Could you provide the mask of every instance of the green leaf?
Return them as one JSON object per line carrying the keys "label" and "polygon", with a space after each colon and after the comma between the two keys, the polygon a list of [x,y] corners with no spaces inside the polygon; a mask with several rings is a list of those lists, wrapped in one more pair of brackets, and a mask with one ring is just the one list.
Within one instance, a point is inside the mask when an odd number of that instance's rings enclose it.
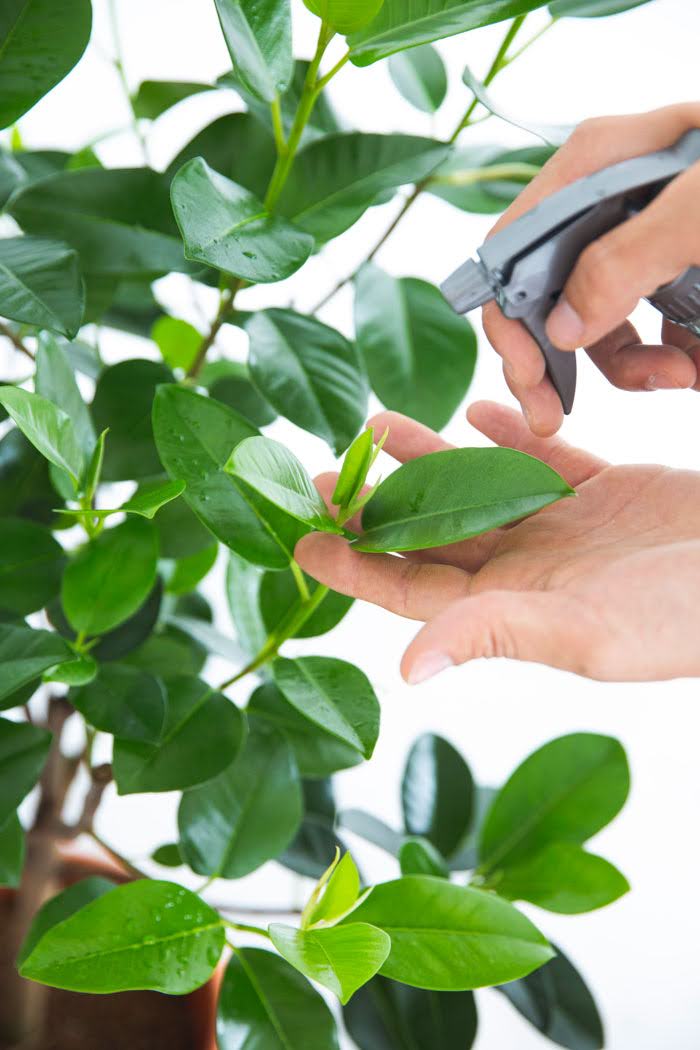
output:
{"label": "green leaf", "polygon": [[266,683],[255,691],[251,697],[248,706],[249,713],[274,726],[283,733],[292,747],[300,773],[303,777],[325,777],[341,770],[355,766],[363,759],[360,753],[353,747],[341,741],[305,717],[290,703],[273,683]]}
{"label": "green leaf", "polygon": [[359,809],[349,809],[342,811],[339,815],[339,822],[342,828],[345,828],[381,849],[397,858],[403,841],[402,835],[371,814]]}
{"label": "green leaf", "polygon": [[114,775],[120,795],[144,792],[161,792],[185,789],[212,779],[233,762],[241,747],[245,731],[244,719],[237,707],[222,694],[215,691],[202,680],[194,677],[179,677],[167,683],[167,700],[165,720],[161,736],[157,743],[116,738],[113,757]]}
{"label": "green leaf", "polygon": [[184,863],[178,843],[163,844],[155,850],[151,856],[151,860],[163,867],[175,868],[182,867]]}
{"label": "green leaf", "polygon": [[84,310],[84,292],[76,253],[64,244],[36,237],[0,238],[0,315],[14,321],[53,331],[70,338],[76,335],[82,323]]}
{"label": "green leaf", "polygon": [[442,58],[437,50],[429,44],[392,56],[389,61],[388,66],[391,77],[396,87],[406,100],[421,111],[432,114],[438,110],[446,98],[448,87],[447,72]]}
{"label": "green leaf", "polygon": [[4,0],[0,21],[0,128],[5,128],[14,123],[67,75],[79,61],[90,39],[92,16],[90,0],[67,0],[59,6],[49,0]]}
{"label": "green leaf", "polygon": [[166,590],[170,593],[176,595],[186,594],[195,589],[200,582],[209,574],[217,559],[219,548],[218,543],[214,543],[187,557],[177,560],[174,564],[173,571],[167,582]]}
{"label": "green leaf", "polygon": [[279,863],[299,874],[318,880],[325,874],[332,859],[347,848],[340,840],[335,832],[336,810],[331,780],[307,780],[302,783],[304,802],[304,817],[298,833],[288,849],[278,859]]}
{"label": "green leaf", "polygon": [[266,724],[251,720],[250,731],[243,750],[236,761],[214,780],[183,795],[178,815],[181,849],[188,864],[198,874],[234,879],[246,876],[283,852],[295,835],[302,819],[302,803],[299,776],[292,750],[282,734]]}
{"label": "green leaf", "polygon": [[134,114],[137,119],[155,120],[165,112],[182,101],[194,95],[213,90],[213,85],[195,82],[146,80],[142,82],[132,100]]}
{"label": "green leaf", "polygon": [[63,578],[61,597],[64,611],[74,629],[89,636],[103,634],[131,617],[147,598],[155,582],[158,551],[156,534],[151,524],[138,518],[129,518],[124,523],[104,532],[96,539],[87,544],[67,566]]}
{"label": "green leaf", "polygon": [[93,681],[70,696],[71,701],[92,726],[102,731],[126,739],[151,742],[157,741],[161,735],[166,711],[166,694],[162,683],[154,676],[124,664],[111,663],[101,667],[98,675]]}
{"label": "green leaf", "polygon": [[344,509],[351,507],[359,496],[366,482],[368,473],[374,459],[374,432],[371,428],[362,432],[355,440],[347,451],[340,471],[332,499],[334,505]]}
{"label": "green leaf", "polygon": [[[287,617],[299,600],[299,591],[292,572],[289,570],[284,572],[268,572],[261,577],[259,588],[259,610],[266,633],[271,634]],[[353,604],[353,599],[331,590],[321,604],[304,624],[292,637],[301,638],[316,637],[327,633],[340,623]],[[312,597],[319,584],[310,577],[304,575],[305,582]]]}
{"label": "green leaf", "polygon": [[458,150],[449,157],[433,175],[427,187],[428,192],[467,212],[490,214],[502,213],[519,195],[523,189],[539,172],[544,164],[556,152],[549,146],[537,146],[505,151],[499,146],[482,145]]}
{"label": "green leaf", "polygon": [[391,940],[387,934],[373,926],[363,923],[354,923],[349,925],[324,929],[300,930],[280,924],[272,924],[269,929],[272,942],[282,956],[304,975],[317,981],[337,995],[342,1003],[347,1003],[356,991],[376,974],[386,959],[391,949]]}
{"label": "green leaf", "polygon": [[266,102],[273,102],[279,93],[286,90],[292,78],[293,71],[291,11],[288,0],[215,0],[221,26],[237,77],[249,91]]}
{"label": "green leaf", "polygon": [[341,741],[356,749],[367,759],[371,758],[378,737],[380,713],[378,700],[368,679],[360,669],[340,660],[324,657],[303,657],[292,660],[278,658],[272,667],[276,683],[287,700],[307,718]]}
{"label": "green leaf", "polygon": [[363,367],[356,347],[337,331],[310,317],[306,317],[289,310],[271,309],[256,313],[246,327],[250,340],[250,370],[255,384],[278,412],[302,428],[325,440],[339,455],[348,447],[363,424],[367,413],[368,389]]}
{"label": "green leaf", "polygon": [[12,814],[6,820],[4,824],[0,825],[0,887],[16,888],[20,884],[25,857],[25,835],[21,824],[16,814]]}
{"label": "green leaf", "polygon": [[618,899],[629,891],[629,883],[619,870],[604,858],[587,852],[578,844],[570,842],[552,842],[521,861],[507,867],[495,881],[499,895],[511,900],[523,900],[553,912],[564,914],[577,914],[603,907]]}
{"label": "green leaf", "polygon": [[43,681],[52,682],[58,682],[77,687],[85,685],[94,680],[99,670],[99,665],[93,657],[87,656],[75,657],[62,663],[45,673]]}
{"label": "green leaf", "polygon": [[409,834],[426,838],[445,857],[451,856],[457,849],[469,830],[473,812],[474,783],[469,768],[460,754],[447,740],[432,734],[424,734],[415,742],[408,756],[402,779],[401,794],[405,827]]}
{"label": "green leaf", "polygon": [[373,552],[427,549],[457,542],[527,516],[574,492],[566,482],[547,465],[518,451],[502,448],[465,448],[430,454],[404,464],[379,486],[363,514],[363,535],[354,543],[355,549]]}
{"label": "green leaf", "polygon": [[380,972],[385,976],[418,987],[440,991],[458,991],[499,984],[531,972],[552,957],[553,951],[537,928],[510,904],[492,894],[452,884],[443,879],[426,876],[409,876],[376,886],[369,895],[343,922],[366,922],[386,931],[391,936],[392,950]]}
{"label": "green leaf", "polygon": [[405,840],[399,851],[399,858],[402,875],[430,875],[442,878],[449,878],[449,870],[445,859],[428,839],[418,837],[414,837]]}
{"label": "green leaf", "polygon": [[237,362],[221,360],[206,366],[200,375],[200,382],[208,388],[211,396],[232,408],[256,426],[262,427],[275,421],[277,413],[252,383],[248,367]]}
{"label": "green leaf", "polygon": [[137,491],[119,510],[138,515],[147,519],[152,520],[161,508],[184,493],[186,486],[184,481],[172,481],[164,483],[148,483],[141,485]]}
{"label": "green leaf", "polygon": [[90,412],[83,399],[76,381],[74,371],[63,349],[53,337],[44,335],[40,339],[36,359],[35,392],[50,401],[70,417],[76,437],[86,462],[92,457],[96,442],[96,436]]}
{"label": "green leaf", "polygon": [[20,688],[37,679],[43,672],[69,658],[72,654],[70,648],[60,636],[45,630],[35,630],[23,624],[0,623],[0,709],[6,706],[5,701],[13,696]]}
{"label": "green leaf", "polygon": [[340,532],[333,522],[319,493],[302,464],[284,445],[264,437],[251,437],[240,443],[234,450],[225,468],[227,472],[239,478],[265,498],[295,518],[313,529],[332,532]]}
{"label": "green leaf", "polygon": [[165,362],[171,368],[179,368],[187,371],[195,361],[203,341],[203,337],[199,331],[186,321],[167,316],[163,316],[157,320],[151,332],[151,337],[158,347]]}
{"label": "green leaf", "polygon": [[[355,317],[358,343],[364,358],[372,387],[387,408],[400,411],[439,431],[448,423],[463,400],[474,374],[477,346],[476,336],[470,323],[452,310],[436,287],[423,281],[411,278],[395,279],[371,263],[361,270],[356,283]],[[436,345],[440,345],[440,353],[433,352]]]}
{"label": "green leaf", "polygon": [[53,510],[59,499],[50,481],[47,462],[18,428],[11,428],[0,441],[0,516],[16,516],[46,524],[54,522]]}
{"label": "green leaf", "polygon": [[313,238],[283,218],[269,214],[260,200],[247,190],[215,171],[201,158],[195,158],[182,167],[172,182],[172,207],[185,244],[185,254],[188,259],[212,266],[235,277],[254,283],[268,283],[280,281],[292,275],[307,261],[314,247]]}
{"label": "green leaf", "polygon": [[163,465],[173,479],[186,481],[187,487],[182,498],[214,536],[248,561],[275,569],[287,568],[298,540],[308,530],[223,470],[232,450],[243,440],[258,434],[247,421],[221,403],[174,385],[159,389],[154,403],[153,424],[158,450]]}
{"label": "green leaf", "polygon": [[107,878],[93,876],[75,883],[42,905],[34,917],[31,926],[18,954],[17,965],[21,965],[29,956],[42,938],[48,931],[70,917],[78,911],[114,888],[115,883]]}
{"label": "green leaf", "polygon": [[162,583],[159,578],[144,602],[135,613],[115,629],[107,633],[90,652],[100,661],[109,661],[121,659],[131,653],[147,639],[156,625],[160,611],[162,598]]}
{"label": "green leaf", "polygon": [[450,152],[450,146],[430,139],[398,134],[385,135],[351,132],[329,135],[311,143],[300,152],[276,207],[277,211],[316,239],[316,243],[324,243],[338,236],[352,226],[376,200],[379,195],[402,186],[422,181],[443,162]]}
{"label": "green leaf", "polygon": [[224,929],[218,914],[193,893],[172,883],[142,880],[116,887],[48,930],[21,965],[21,975],[37,982],[72,991],[105,994],[131,990],[149,990],[178,995],[188,994],[206,982],[216,967],[225,942]]}
{"label": "green leaf", "polygon": [[217,1019],[218,1050],[240,1050],[244,1047],[258,1047],[263,1050],[339,1050],[335,1021],[325,1002],[304,977],[278,955],[258,949],[238,949],[228,965],[220,994]]}
{"label": "green leaf", "polygon": [[0,826],[8,820],[37,781],[47,758],[51,742],[51,733],[27,723],[15,723],[5,719],[0,719]]}
{"label": "green leaf", "polygon": [[263,573],[259,567],[252,565],[232,552],[229,555],[226,577],[226,593],[228,605],[239,643],[249,658],[256,656],[266,644],[268,633],[262,619],[259,601],[260,589]]}
{"label": "green leaf", "polygon": [[189,272],[170,206],[167,178],[147,168],[106,169],[85,168],[71,171],[62,171],[20,188],[9,203],[8,210],[25,232],[63,241],[78,251],[83,272],[93,276],[109,276],[116,278],[154,277],[174,271]]}
{"label": "green leaf", "polygon": [[554,17],[599,17],[617,14],[637,7],[649,2],[649,0],[552,0],[549,5],[550,14]]}
{"label": "green leaf", "polygon": [[77,487],[85,466],[84,456],[80,448],[72,420],[65,412],[40,395],[12,386],[0,386],[0,402],[19,428],[44,457],[56,466],[67,471]]}
{"label": "green leaf", "polygon": [[62,573],[66,560],[63,549],[45,527],[32,522],[13,518],[0,518],[0,608],[23,617],[44,607],[60,590]]}
{"label": "green leaf", "polygon": [[553,740],[529,756],[515,771],[493,801],[482,830],[480,845],[480,864],[490,870],[508,867],[553,842],[583,843],[609,823],[622,808],[629,792],[629,770],[624,749],[615,738],[589,733],[574,733]]}
{"label": "green leaf", "polygon": [[519,1012],[539,1031],[557,1045],[573,1050],[602,1050],[604,1043],[603,1025],[593,997],[582,977],[567,957],[557,948],[557,954],[539,970],[517,981],[503,985],[498,988]]}
{"label": "green leaf", "polygon": [[[172,179],[187,162],[200,157],[214,170],[250,192],[260,199],[264,198],[274,170],[277,154],[272,129],[251,113],[232,113],[218,118],[204,128],[177,154],[168,167],[167,173]],[[270,107],[251,97],[251,101],[262,107],[265,116],[270,120]]]}
{"label": "green leaf", "polygon": [[174,627],[183,632],[212,654],[222,657],[235,665],[239,665],[245,660],[245,654],[237,642],[202,620],[194,616],[172,614],[167,617],[167,622]]}
{"label": "green leaf", "polygon": [[383,5],[384,0],[304,0],[305,6],[333,29],[337,33],[344,35],[354,32],[362,28],[374,19]]}
{"label": "green leaf", "polygon": [[124,659],[129,665],[146,671],[159,677],[167,684],[182,676],[195,676],[200,673],[206,661],[206,653],[194,642],[173,628],[167,628],[163,631],[150,637]]}
{"label": "green leaf", "polygon": [[474,1044],[477,1032],[477,1014],[472,992],[450,993],[431,992],[413,988],[377,976],[356,994],[343,1010],[344,1023],[358,1050],[436,1050],[436,1032],[440,1039],[440,1050],[469,1050]]}
{"label": "green leaf", "polygon": [[368,65],[396,52],[465,32],[503,20],[513,18],[543,6],[543,0],[483,0],[477,3],[472,0],[415,0],[408,5],[402,0],[386,0],[375,20],[349,40],[352,61],[357,65]]}
{"label": "green leaf", "polygon": [[473,814],[469,832],[457,851],[449,860],[449,867],[451,871],[465,871],[475,869],[478,865],[478,844],[485,818],[495,797],[498,793],[498,789],[481,785],[474,785],[474,797]]}
{"label": "green leaf", "polygon": [[492,114],[505,122],[530,133],[540,138],[548,145],[554,147],[562,145],[570,135],[573,129],[572,125],[549,125],[524,120],[506,110],[493,100],[485,85],[466,67],[463,74],[463,81],[479,102]]}
{"label": "green leaf", "polygon": [[103,371],[98,381],[92,408],[96,428],[100,431],[109,428],[105,451],[103,474],[106,481],[148,479],[162,472],[162,467],[154,441],[151,417],[154,398],[159,385],[173,383],[174,379],[171,370],[161,363],[138,359],[131,359],[117,364]]}
{"label": "green leaf", "polygon": [[159,536],[161,558],[172,559],[181,559],[199,553],[212,545],[213,539],[212,534],[191,510],[184,497],[187,490],[186,488],[182,499],[175,500],[163,507],[154,520],[155,526]]}
{"label": "green leaf", "polygon": [[356,903],[360,894],[360,875],[351,854],[346,852],[340,860],[339,850],[334,860],[318,882],[316,887],[302,914],[301,925],[303,930],[318,925],[331,925],[350,910]]}

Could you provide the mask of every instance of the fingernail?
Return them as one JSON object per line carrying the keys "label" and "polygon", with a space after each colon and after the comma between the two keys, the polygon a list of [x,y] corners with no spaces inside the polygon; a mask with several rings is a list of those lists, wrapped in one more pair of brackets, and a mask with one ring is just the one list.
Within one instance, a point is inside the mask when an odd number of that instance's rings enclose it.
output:
{"label": "fingernail", "polygon": [[585,328],[584,322],[567,300],[561,297],[549,316],[547,323],[547,333],[552,342],[557,346],[576,348],[582,345]]}
{"label": "fingernail", "polygon": [[682,389],[684,388],[668,375],[663,373],[650,375],[646,380],[645,387],[648,391],[675,389]]}
{"label": "fingernail", "polygon": [[428,652],[419,657],[409,672],[408,679],[409,684],[416,685],[424,682],[435,676],[450,667],[454,666],[454,662],[450,656],[441,652]]}

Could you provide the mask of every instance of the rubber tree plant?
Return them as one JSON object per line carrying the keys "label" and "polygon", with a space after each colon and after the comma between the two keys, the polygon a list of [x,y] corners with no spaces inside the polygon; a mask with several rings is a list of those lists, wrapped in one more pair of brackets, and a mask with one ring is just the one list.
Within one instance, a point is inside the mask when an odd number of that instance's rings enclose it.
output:
{"label": "rubber tree plant", "polygon": [[[151,123],[192,93],[226,92],[235,110],[201,130],[163,170],[104,167],[90,144],[77,153],[24,148],[17,121],[77,64],[91,37],[91,0],[6,0],[0,19],[0,126],[9,129],[0,157],[0,333],[27,373],[0,388],[0,709],[0,882],[16,891],[2,937],[23,979],[2,993],[2,1037],[12,1045],[40,1045],[41,985],[94,994],[141,988],[186,995],[227,964],[219,1008],[219,1046],[333,1050],[340,1020],[325,999],[339,998],[348,1032],[361,1050],[434,1047],[465,1049],[476,1035],[473,989],[495,985],[550,1039],[576,1050],[602,1045],[600,1019],[582,978],[513,900],[568,914],[601,907],[627,891],[624,876],[583,844],[618,813],[629,789],[626,757],[616,740],[579,733],[552,742],[527,759],[500,790],[475,786],[465,760],[445,739],[419,738],[408,759],[401,787],[405,828],[392,831],[367,813],[336,813],[331,776],[371,758],[379,734],[380,704],[364,672],[342,659],[314,656],[312,639],[338,625],[352,602],[307,579],[294,560],[295,543],[312,529],[342,534],[360,550],[396,554],[455,542],[538,511],[573,492],[550,467],[510,449],[461,449],[414,460],[376,484],[374,461],[383,436],[363,430],[369,393],[440,430],[468,392],[476,351],[475,334],[426,281],[388,275],[372,262],[384,242],[423,192],[468,211],[498,213],[549,157],[562,130],[528,125],[543,141],[518,150],[468,145],[471,125],[502,114],[486,90],[496,76],[561,18],[612,14],[637,5],[625,0],[554,0],[530,31],[527,16],[542,0],[355,0],[304,0],[318,19],[317,48],[309,61],[292,57],[290,0],[213,0],[233,67],[211,83],[147,81],[130,91],[117,42],[115,63],[145,156]],[[502,43],[481,81],[466,70],[464,114],[449,141],[347,130],[324,91],[349,62],[362,67],[388,58],[391,78],[410,104],[434,113],[448,93],[445,67],[432,41],[506,19]],[[248,288],[281,281],[402,187],[412,187],[386,233],[355,274],[356,326],[353,338],[293,308],[246,309]],[[105,788],[114,781],[119,794],[181,791],[178,843],[164,843],[142,871],[93,825]],[[244,912],[212,907],[210,884],[247,876],[272,859],[309,878],[308,901],[293,923],[251,926]],[[324,503],[294,451],[262,433],[279,415],[322,439],[342,462],[331,505]],[[92,877],[53,897],[60,844],[90,835],[118,859],[129,881],[119,886]],[[219,291],[219,309],[200,330],[161,307],[154,282],[171,273]],[[387,849],[397,860],[396,878],[375,886],[363,878],[340,837],[343,827]],[[235,638],[217,627],[200,586],[222,557]],[[105,327],[135,334],[118,364],[105,365],[99,350]],[[246,361],[223,356],[218,337],[231,324],[248,333]],[[180,884],[183,865],[207,881],[198,893]],[[226,682],[212,678],[211,654],[230,663]],[[288,640],[308,639],[309,655],[289,657]],[[80,814],[68,822],[64,800],[80,795]],[[249,699],[239,707],[227,692],[245,682]],[[333,66],[325,54],[340,37],[348,43]],[[114,740],[109,763],[94,758],[108,736]]]}

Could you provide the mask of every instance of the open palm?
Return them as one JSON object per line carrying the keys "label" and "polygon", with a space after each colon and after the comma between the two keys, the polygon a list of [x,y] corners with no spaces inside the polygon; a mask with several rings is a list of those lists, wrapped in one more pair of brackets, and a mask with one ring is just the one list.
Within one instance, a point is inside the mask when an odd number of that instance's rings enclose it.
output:
{"label": "open palm", "polygon": [[[403,657],[402,671],[409,682],[419,682],[452,665],[479,657],[506,657],[540,662],[602,680],[650,680],[700,674],[700,654],[694,624],[700,597],[700,474],[654,466],[614,467],[557,439],[534,438],[519,413],[486,401],[471,407],[468,417],[472,425],[496,443],[532,454],[558,470],[577,491],[577,498],[562,501],[520,523],[459,544],[402,557],[358,553],[337,537],[322,535],[307,536],[297,547],[297,559],[307,572],[338,591],[378,604],[403,616],[427,622]],[[384,413],[372,421],[378,433],[390,427],[386,450],[401,462],[449,447],[438,435],[400,414]],[[327,475],[317,480],[324,497],[332,492],[333,478]]]}

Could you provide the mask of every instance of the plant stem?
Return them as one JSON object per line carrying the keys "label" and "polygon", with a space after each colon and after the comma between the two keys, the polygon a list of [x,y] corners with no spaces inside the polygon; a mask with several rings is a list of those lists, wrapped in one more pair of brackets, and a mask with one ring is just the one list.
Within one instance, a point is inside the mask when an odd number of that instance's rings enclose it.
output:
{"label": "plant stem", "polygon": [[266,930],[258,926],[241,923],[234,923],[222,917],[223,924],[228,928],[235,931],[255,934],[269,940],[270,936]]}
{"label": "plant stem", "polygon": [[292,572],[302,601],[308,601],[310,597],[310,592],[303,573],[296,560],[292,559],[290,566]]}
{"label": "plant stem", "polygon": [[2,322],[0,322],[0,335],[5,336],[13,344],[16,349],[22,353],[32,361],[36,360],[32,352],[24,343],[19,336],[14,333],[10,327]]}
{"label": "plant stem", "polygon": [[119,865],[123,868],[128,875],[135,879],[146,879],[150,877],[144,872],[129,861],[121,854],[108,844],[92,829],[88,833],[93,840],[98,845]]}
{"label": "plant stem", "polygon": [[114,51],[112,62],[121,84],[124,96],[130,110],[132,119],[131,127],[140,145],[145,163],[149,164],[148,146],[137,117],[132,96],[126,75],[124,64],[116,5],[116,0],[108,0],[108,8],[111,25]]}
{"label": "plant stem", "polygon": [[[389,226],[363,261],[352,273],[339,280],[330,291],[310,312],[315,314],[330,302],[356,275],[363,266],[372,261],[390,238],[415,203],[432,181],[431,175],[417,184]],[[488,86],[502,70],[508,66],[547,32],[557,20],[552,19],[518,50],[509,56],[508,53],[527,16],[522,14],[511,22],[483,81],[484,86]],[[474,98],[448,140],[448,144],[455,144],[462,131],[473,124],[472,116],[478,105],[478,99]]]}
{"label": "plant stem", "polygon": [[236,297],[244,283],[243,278],[237,278],[230,284],[226,284],[221,293],[219,307],[216,317],[212,324],[208,334],[204,337],[194,360],[187,373],[187,378],[193,379],[199,375],[205,362],[208,351],[213,345],[221,329],[225,323],[234,306]]}

